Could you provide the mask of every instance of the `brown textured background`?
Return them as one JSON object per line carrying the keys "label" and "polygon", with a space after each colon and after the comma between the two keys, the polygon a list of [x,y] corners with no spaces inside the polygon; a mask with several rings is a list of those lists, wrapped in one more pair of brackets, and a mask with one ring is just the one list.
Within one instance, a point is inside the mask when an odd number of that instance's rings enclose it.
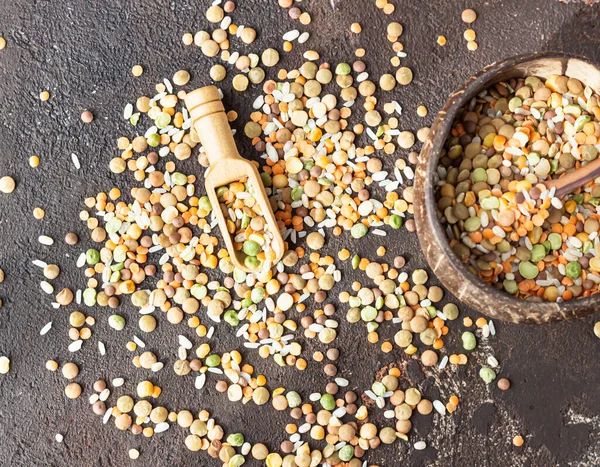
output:
{"label": "brown textured background", "polygon": [[[188,452],[183,445],[184,430],[177,426],[149,440],[119,432],[93,415],[87,403],[93,379],[123,376],[128,382],[114,394],[134,393],[134,383],[146,376],[130,364],[132,356],[123,346],[135,331],[134,309],[123,307],[131,323],[120,335],[107,328],[107,310],[91,310],[98,320],[92,340],[75,356],[67,353],[67,310],[52,310],[49,297],[40,292],[41,271],[30,264],[35,258],[58,263],[64,271],[54,286],[83,285],[80,271],[75,271],[74,258],[89,245],[87,240],[68,250],[61,240],[67,231],[76,230],[83,240],[86,229],[78,220],[83,198],[115,185],[124,188],[132,183],[129,175],[115,176],[108,171],[108,162],[116,153],[116,138],[122,134],[133,136],[132,128],[120,117],[124,105],[143,93],[152,95],[154,84],[184,67],[193,74],[188,89],[206,84],[209,63],[195,46],[183,47],[180,36],[207,26],[203,16],[208,0],[98,0],[82,1],[16,0],[0,4],[0,33],[8,40],[7,48],[0,52],[0,173],[13,175],[19,185],[13,196],[0,195],[0,264],[7,276],[0,288],[0,354],[12,358],[12,372],[0,377],[0,464],[26,466],[221,465],[204,454]],[[437,385],[445,401],[454,392],[462,399],[458,411],[451,416],[416,417],[410,441],[375,451],[368,459],[383,466],[599,465],[600,445],[599,340],[593,336],[591,319],[542,326],[497,324],[498,336],[473,354],[472,363],[450,376],[442,375]],[[383,29],[392,18],[404,24],[402,41],[409,56],[402,62],[414,70],[414,84],[389,94],[404,106],[401,128],[417,130],[422,124],[413,112],[418,104],[428,105],[428,124],[449,93],[482,66],[510,55],[549,49],[578,53],[600,60],[599,6],[566,5],[554,0],[494,1],[401,1],[391,18],[376,9],[374,0],[338,0],[334,11],[327,0],[303,1],[303,6],[313,16],[310,41],[282,59],[282,67],[298,66],[301,52],[312,47],[327,61],[352,61],[355,47],[366,47],[368,69],[373,77],[392,69],[388,62],[392,54]],[[250,442],[262,441],[277,448],[290,418],[267,407],[232,405],[214,390],[214,377],[200,394],[193,387],[193,377],[178,378],[167,367],[152,379],[164,389],[159,401],[171,410],[208,408],[229,431],[243,431]],[[366,389],[379,368],[403,357],[398,351],[386,355],[366,342],[364,327],[345,324],[345,310],[340,306],[340,375],[350,379],[352,388]],[[233,22],[254,26],[260,34],[253,50],[270,46],[281,47],[281,34],[299,26],[272,0],[238,0]],[[324,387],[326,380],[317,364],[300,374],[295,369],[280,369],[250,354],[247,359],[268,376],[270,387],[284,386],[306,395]],[[84,394],[78,401],[66,401],[62,392],[65,382],[59,372],[52,374],[43,369],[47,358],[78,362]],[[172,361],[178,332],[194,337],[188,330],[160,323],[157,332],[143,339],[160,359]],[[384,240],[390,255],[404,254],[410,268],[425,266],[415,235],[404,231]],[[514,386],[506,393],[485,386],[477,376],[479,366],[491,352],[501,363],[501,375],[510,378]],[[240,130],[260,89],[252,88],[243,95],[228,91],[232,73],[224,84],[227,106],[241,113],[236,127]],[[477,10],[478,52],[467,53],[460,13],[466,6]],[[405,373],[431,398],[438,398],[438,390],[411,359]],[[213,340],[218,351],[242,345],[220,326]],[[381,238],[371,237],[351,250],[372,258]],[[459,323],[452,323],[448,350],[460,349]],[[80,112],[88,107],[97,117],[89,127],[79,121]],[[40,233],[54,237],[57,243],[51,249],[36,242]],[[46,208],[46,219],[35,222],[30,213],[36,205]],[[36,171],[26,164],[30,154],[39,154],[43,163]],[[349,25],[356,20],[364,26],[362,35],[349,37]],[[516,449],[510,442],[515,433],[527,436],[524,448]],[[129,68],[139,62],[146,70],[141,78],[133,79]],[[96,344],[99,338],[108,344],[107,357],[99,359]],[[72,151],[79,155],[83,168],[77,172],[69,159]],[[136,462],[128,460],[127,449],[138,448],[142,457]],[[416,453],[411,444],[422,439],[428,442],[428,449]],[[42,104],[36,96],[44,89],[51,91],[51,101]],[[55,323],[50,333],[40,338],[39,329],[50,320]],[[356,278],[347,264],[341,267],[348,282]],[[443,49],[435,42],[439,33],[449,38]],[[251,155],[247,140],[238,137],[241,149]],[[339,250],[345,238],[328,241]],[[309,352],[320,347],[310,341],[304,348]],[[61,445],[53,440],[59,431],[65,438]],[[199,170],[191,159],[183,168]],[[390,327],[381,336],[394,335]],[[470,317],[478,314],[462,308]]]}

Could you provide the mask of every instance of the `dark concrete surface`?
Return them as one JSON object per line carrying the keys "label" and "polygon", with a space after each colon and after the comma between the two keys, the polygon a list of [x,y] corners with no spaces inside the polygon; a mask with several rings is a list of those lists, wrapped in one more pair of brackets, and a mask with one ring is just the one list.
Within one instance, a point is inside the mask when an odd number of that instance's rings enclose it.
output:
{"label": "dark concrete surface", "polygon": [[[7,274],[0,288],[0,354],[11,357],[12,371],[0,377],[0,466],[30,466],[221,465],[203,453],[191,453],[183,446],[184,430],[176,426],[150,440],[120,432],[93,415],[87,401],[94,379],[124,376],[127,383],[114,394],[132,394],[145,373],[133,367],[124,345],[136,329],[132,307],[122,307],[131,324],[120,335],[107,328],[106,309],[89,311],[98,321],[91,341],[75,356],[67,353],[68,312],[77,308],[52,310],[49,297],[40,291],[41,271],[30,263],[34,259],[58,263],[63,271],[54,287],[82,287],[85,281],[73,264],[78,254],[89,246],[85,225],[77,219],[84,198],[116,185],[124,189],[133,183],[130,174],[116,176],[108,171],[108,161],[117,154],[116,140],[121,134],[133,136],[133,130],[121,117],[123,106],[143,93],[152,96],[154,84],[183,67],[193,73],[188,89],[208,83],[209,62],[195,46],[184,47],[181,34],[207,27],[204,15],[208,0],[7,0],[0,2],[0,32],[9,44],[0,54],[0,175],[11,174],[19,184],[13,195],[0,195],[0,266]],[[368,454],[369,462],[387,466],[539,466],[564,465],[591,466],[600,464],[600,342],[592,333],[592,317],[585,320],[538,326],[496,323],[497,336],[475,352],[469,365],[433,380],[424,376],[412,360],[405,374],[431,398],[460,395],[460,408],[451,416],[416,417],[409,443],[400,442]],[[414,84],[390,93],[406,109],[400,127],[416,130],[423,125],[413,110],[422,103],[430,109],[429,124],[448,94],[482,66],[510,55],[549,49],[584,54],[600,62],[600,8],[561,3],[555,0],[401,1],[391,18],[377,10],[374,0],[337,0],[333,11],[328,0],[303,1],[301,6],[312,14],[311,40],[283,57],[281,65],[290,68],[301,63],[301,51],[314,47],[329,63],[352,60],[355,47],[365,47],[372,77],[393,69],[388,62],[393,53],[383,31],[392,18],[405,25],[402,41],[409,56],[402,62],[414,70]],[[287,414],[274,413],[270,406],[231,404],[214,390],[215,377],[200,394],[193,388],[193,376],[179,378],[168,367],[151,378],[164,389],[159,402],[171,410],[207,408],[229,432],[242,431],[250,442],[265,442],[274,449],[283,439]],[[341,306],[336,314],[342,325],[337,343],[341,349],[340,375],[350,379],[352,389],[367,389],[379,368],[406,357],[396,350],[388,355],[366,342],[364,327],[346,324]],[[238,0],[233,22],[254,26],[259,32],[258,41],[248,51],[281,46],[281,33],[299,26],[272,0]],[[248,360],[269,377],[269,386],[297,389],[305,396],[327,383],[319,365],[311,364],[306,372],[275,368],[274,364],[246,352]],[[67,401],[63,394],[64,378],[43,368],[48,358],[79,363],[84,394],[78,401]],[[193,337],[187,328],[168,325],[162,320],[157,331],[144,339],[161,360],[172,362],[178,332]],[[404,254],[410,268],[425,266],[415,235],[405,230],[383,240],[390,255]],[[476,374],[489,353],[501,363],[500,375],[513,381],[508,393],[485,385]],[[229,89],[232,72],[224,84],[226,105],[241,114],[235,126],[241,130],[259,87],[240,95]],[[480,15],[474,25],[480,50],[468,53],[459,14],[466,7],[473,7]],[[242,345],[221,326],[212,341],[221,352]],[[349,248],[372,258],[380,240],[372,239]],[[448,351],[460,349],[460,323],[451,325]],[[83,238],[78,247],[68,248],[61,240],[72,229]],[[83,125],[78,117],[83,109],[92,109],[96,118],[91,125]],[[349,25],[356,20],[364,26],[362,35],[349,37]],[[53,247],[43,247],[36,240],[43,233],[57,240]],[[36,205],[46,209],[46,218],[38,222],[30,215]],[[133,78],[129,69],[138,62],[146,68],[143,77]],[[29,168],[27,158],[37,153],[43,161],[38,169]],[[107,343],[108,355],[100,359],[96,347],[98,338]],[[142,452],[139,461],[130,461],[126,452],[133,446]],[[514,448],[511,441],[519,433],[527,439],[523,448]],[[416,440],[426,440],[429,448],[418,453],[411,446]],[[55,325],[45,337],[39,336],[39,329],[51,319]],[[83,168],[76,172],[70,160],[71,153],[77,153]],[[347,264],[341,266],[348,284],[356,277]],[[50,102],[39,102],[38,93],[47,88],[51,94]],[[439,33],[449,38],[444,49],[435,44]],[[186,170],[200,171],[192,158],[182,165]],[[252,156],[247,140],[239,136],[240,148]],[[347,237],[328,241],[337,250]],[[304,343],[308,355],[321,344]],[[56,432],[65,435],[62,445],[53,441]],[[463,313],[477,318],[477,313],[462,307]],[[381,335],[393,336],[391,327]]]}

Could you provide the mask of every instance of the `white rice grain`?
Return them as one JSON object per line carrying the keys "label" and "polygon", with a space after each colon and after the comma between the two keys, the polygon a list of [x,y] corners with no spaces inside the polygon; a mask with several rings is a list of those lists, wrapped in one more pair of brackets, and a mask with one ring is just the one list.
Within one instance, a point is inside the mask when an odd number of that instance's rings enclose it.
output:
{"label": "white rice grain", "polygon": [[83,344],[83,340],[79,339],[73,342],[68,346],[68,350],[73,353],[79,351],[81,348]]}
{"label": "white rice grain", "polygon": [[38,237],[39,244],[40,243],[44,245],[49,246],[53,245],[54,241],[51,237],[44,235],[42,235]]}
{"label": "white rice grain", "polygon": [[74,153],[72,153],[71,156],[72,161],[76,169],[79,170],[81,167],[80,162],[77,155]]}
{"label": "white rice grain", "polygon": [[40,335],[42,335],[42,336],[48,333],[52,327],[52,321],[49,321],[40,331]]}

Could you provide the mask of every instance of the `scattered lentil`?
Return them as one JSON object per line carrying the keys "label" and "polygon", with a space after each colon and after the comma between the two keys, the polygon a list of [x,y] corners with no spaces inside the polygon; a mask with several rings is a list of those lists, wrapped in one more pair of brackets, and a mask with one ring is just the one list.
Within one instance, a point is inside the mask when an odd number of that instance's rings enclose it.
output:
{"label": "scattered lentil", "polygon": [[480,370],[479,374],[481,378],[482,379],[488,384],[489,384],[494,381],[496,377],[496,373],[490,368],[485,366],[480,369]]}
{"label": "scattered lentil", "polygon": [[10,360],[5,356],[0,356],[0,374],[7,374],[10,370]]}
{"label": "scattered lentil", "polygon": [[477,19],[477,15],[475,11],[472,9],[465,9],[461,14],[461,18],[464,23],[469,24],[473,23]]}
{"label": "scattered lentil", "polygon": [[502,378],[498,380],[497,384],[498,388],[504,391],[508,390],[510,387],[510,382],[509,380],[505,378]]}
{"label": "scattered lentil", "polygon": [[9,176],[3,176],[0,180],[0,192],[7,194],[9,194],[13,192],[15,188],[16,184],[13,178]]}
{"label": "scattered lentil", "polygon": [[76,399],[80,396],[82,391],[81,386],[77,383],[69,383],[65,388],[65,394],[67,398],[72,399]]}
{"label": "scattered lentil", "polygon": [[81,117],[82,122],[87,123],[89,123],[88,124],[92,122],[94,118],[93,114],[89,110],[85,110],[87,111],[82,112]]}
{"label": "scattered lentil", "polygon": [[518,435],[513,438],[513,443],[516,447],[520,447],[524,444],[524,440],[522,436]]}

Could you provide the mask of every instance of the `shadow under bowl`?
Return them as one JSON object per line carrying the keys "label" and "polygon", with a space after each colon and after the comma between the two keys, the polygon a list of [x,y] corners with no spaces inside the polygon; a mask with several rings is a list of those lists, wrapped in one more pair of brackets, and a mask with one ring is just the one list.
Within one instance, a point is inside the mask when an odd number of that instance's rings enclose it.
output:
{"label": "shadow under bowl", "polygon": [[415,219],[420,245],[432,270],[445,287],[462,302],[492,318],[518,323],[542,323],[586,316],[600,310],[600,293],[584,298],[565,301],[560,303],[519,299],[482,281],[459,260],[450,246],[445,230],[438,217],[434,190],[438,163],[445,143],[458,111],[481,91],[498,82],[520,77],[535,76],[545,78],[554,73],[578,79],[598,93],[600,89],[600,69],[584,58],[553,52],[544,52],[513,57],[490,65],[472,77],[457,91],[450,96],[433,123],[430,134],[420,153],[415,178]]}

